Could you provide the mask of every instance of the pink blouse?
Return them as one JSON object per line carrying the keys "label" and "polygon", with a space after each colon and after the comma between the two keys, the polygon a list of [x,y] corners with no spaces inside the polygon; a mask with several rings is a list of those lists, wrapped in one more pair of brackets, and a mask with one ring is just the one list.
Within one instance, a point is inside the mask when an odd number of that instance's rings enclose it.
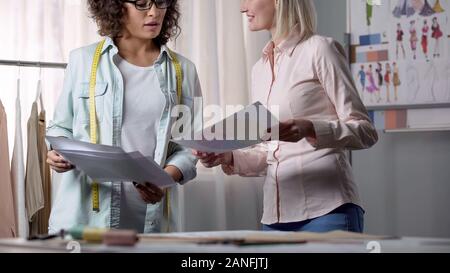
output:
{"label": "pink blouse", "polygon": [[[325,215],[343,204],[350,203],[361,205],[346,150],[367,149],[378,141],[378,135],[358,94],[342,46],[332,39],[315,35],[302,43],[298,34],[292,34],[276,48],[271,41],[264,50],[263,56],[253,68],[252,77],[252,100],[262,102],[269,109],[274,105],[279,107],[279,121],[286,121],[292,119],[307,119],[313,122],[316,135],[316,139],[304,139],[296,143],[274,141],[263,143],[252,148],[233,152],[235,166],[221,166],[227,175],[236,174],[247,177],[265,176],[263,224],[285,223],[302,221]],[[274,64],[270,62],[273,53]]]}

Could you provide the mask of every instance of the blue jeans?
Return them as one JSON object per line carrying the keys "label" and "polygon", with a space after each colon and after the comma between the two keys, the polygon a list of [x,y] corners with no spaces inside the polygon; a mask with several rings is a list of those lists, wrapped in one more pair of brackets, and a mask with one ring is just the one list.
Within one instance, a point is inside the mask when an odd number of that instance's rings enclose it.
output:
{"label": "blue jeans", "polygon": [[364,225],[364,220],[363,216],[364,212],[361,207],[351,203],[340,206],[340,207],[325,215],[320,217],[299,222],[284,223],[280,223],[269,225],[263,225],[263,231],[282,231],[305,232],[316,232],[320,233],[333,231],[337,230],[361,233],[363,233]]}

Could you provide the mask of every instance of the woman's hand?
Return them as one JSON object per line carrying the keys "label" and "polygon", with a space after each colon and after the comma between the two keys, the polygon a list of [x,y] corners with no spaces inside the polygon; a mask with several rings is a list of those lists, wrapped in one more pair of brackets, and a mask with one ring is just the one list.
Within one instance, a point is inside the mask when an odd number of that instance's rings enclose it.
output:
{"label": "woman's hand", "polygon": [[50,165],[51,169],[52,169],[58,173],[64,173],[74,169],[74,166],[72,165],[56,152],[54,151],[49,151],[47,155],[47,160],[46,162]]}
{"label": "woman's hand", "polygon": [[193,155],[195,155],[206,168],[212,168],[221,165],[232,165],[233,163],[233,156],[232,152],[222,153],[223,154],[207,153],[194,150],[192,151]]}
{"label": "woman's hand", "polygon": [[286,122],[280,122],[279,127],[279,139],[280,141],[296,143],[305,138],[316,138],[314,127],[312,122],[308,120],[290,120]]}
{"label": "woman's hand", "polygon": [[135,182],[133,183],[140,195],[144,202],[148,204],[155,204],[161,201],[164,195],[164,193],[162,189],[150,183],[145,183],[145,185],[136,183]]}

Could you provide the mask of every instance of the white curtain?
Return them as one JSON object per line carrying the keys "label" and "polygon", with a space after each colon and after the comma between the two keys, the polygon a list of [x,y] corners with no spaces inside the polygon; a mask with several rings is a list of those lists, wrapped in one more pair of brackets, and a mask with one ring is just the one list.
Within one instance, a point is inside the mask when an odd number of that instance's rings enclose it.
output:
{"label": "white curtain", "polygon": [[[0,59],[5,60],[38,61],[67,63],[70,50],[98,40],[95,26],[88,17],[85,1],[75,0],[0,0],[0,17],[2,21],[0,28],[0,35],[3,39],[0,44]],[[12,129],[14,125],[14,103],[16,96],[16,79],[20,78],[21,82],[22,122],[24,128],[23,132],[26,133],[26,123],[28,119],[32,104],[35,99],[37,80],[41,78],[43,85],[43,93],[48,119],[52,116],[53,110],[61,90],[65,70],[57,69],[46,69],[0,66],[0,79],[1,83],[0,98],[4,103],[8,115],[9,139],[13,139],[14,133]],[[26,134],[24,134],[24,143],[26,143]]]}
{"label": "white curtain", "polygon": [[[269,38],[268,33],[249,33],[245,24],[246,20],[239,12],[240,0],[181,0],[182,33],[171,47],[190,59],[197,65],[206,103],[240,105],[246,105],[249,101],[249,79],[251,68],[261,55],[261,50]],[[0,28],[0,59],[51,62],[67,62],[70,50],[98,41],[100,37],[96,34],[96,26],[89,17],[85,0],[0,0],[0,17],[2,21]],[[180,191],[180,231],[240,229],[258,229],[262,210],[262,179],[246,179],[235,177],[225,177],[220,169],[208,170],[199,167],[199,177]],[[24,135],[24,144],[26,144],[26,123],[35,97],[37,80],[41,78],[43,85],[43,94],[48,119],[51,118],[63,83],[64,71],[56,69],[21,68],[0,66],[0,96],[8,116],[8,128],[11,154],[14,136],[14,109],[16,94],[16,80],[19,76],[21,81],[22,123]]]}
{"label": "white curtain", "polygon": [[[191,60],[196,64],[203,90],[204,97],[206,104],[233,105],[247,105],[249,101],[249,94],[251,67],[261,56],[263,47],[270,38],[268,32],[258,33],[249,33],[246,23],[247,19],[239,12],[240,0],[181,0],[182,19],[181,21],[182,33],[174,45],[175,49]],[[184,187],[180,194],[181,206],[180,220],[182,229],[187,231],[210,230],[250,229],[260,229],[259,223],[262,213],[262,180],[224,176],[220,168],[209,170],[202,168],[199,163],[199,173],[197,179]]]}
{"label": "white curtain", "polygon": [[[0,17],[2,21],[0,28],[0,36],[2,40],[0,44],[0,60],[13,60],[45,62],[54,62],[67,63],[70,50],[96,41],[100,39],[96,32],[96,27],[88,17],[85,0],[0,0]],[[0,98],[5,106],[8,119],[8,127],[10,155],[13,151],[15,124],[15,106],[17,78],[20,78],[20,92],[23,142],[24,146],[24,155],[26,159],[27,132],[26,128],[32,105],[36,98],[36,90],[38,78],[42,79],[44,106],[47,113],[47,121],[52,118],[55,106],[62,87],[64,76],[64,69],[46,69],[5,66],[0,66]]]}

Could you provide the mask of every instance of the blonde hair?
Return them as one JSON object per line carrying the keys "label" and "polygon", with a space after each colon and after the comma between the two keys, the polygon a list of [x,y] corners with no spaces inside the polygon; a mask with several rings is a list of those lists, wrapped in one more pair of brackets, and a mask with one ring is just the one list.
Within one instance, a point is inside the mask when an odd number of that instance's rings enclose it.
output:
{"label": "blonde hair", "polygon": [[273,39],[276,40],[284,38],[289,35],[293,31],[298,31],[301,37],[301,41],[305,41],[316,33],[317,18],[315,6],[312,0],[277,0],[276,13],[275,17],[276,31]]}

